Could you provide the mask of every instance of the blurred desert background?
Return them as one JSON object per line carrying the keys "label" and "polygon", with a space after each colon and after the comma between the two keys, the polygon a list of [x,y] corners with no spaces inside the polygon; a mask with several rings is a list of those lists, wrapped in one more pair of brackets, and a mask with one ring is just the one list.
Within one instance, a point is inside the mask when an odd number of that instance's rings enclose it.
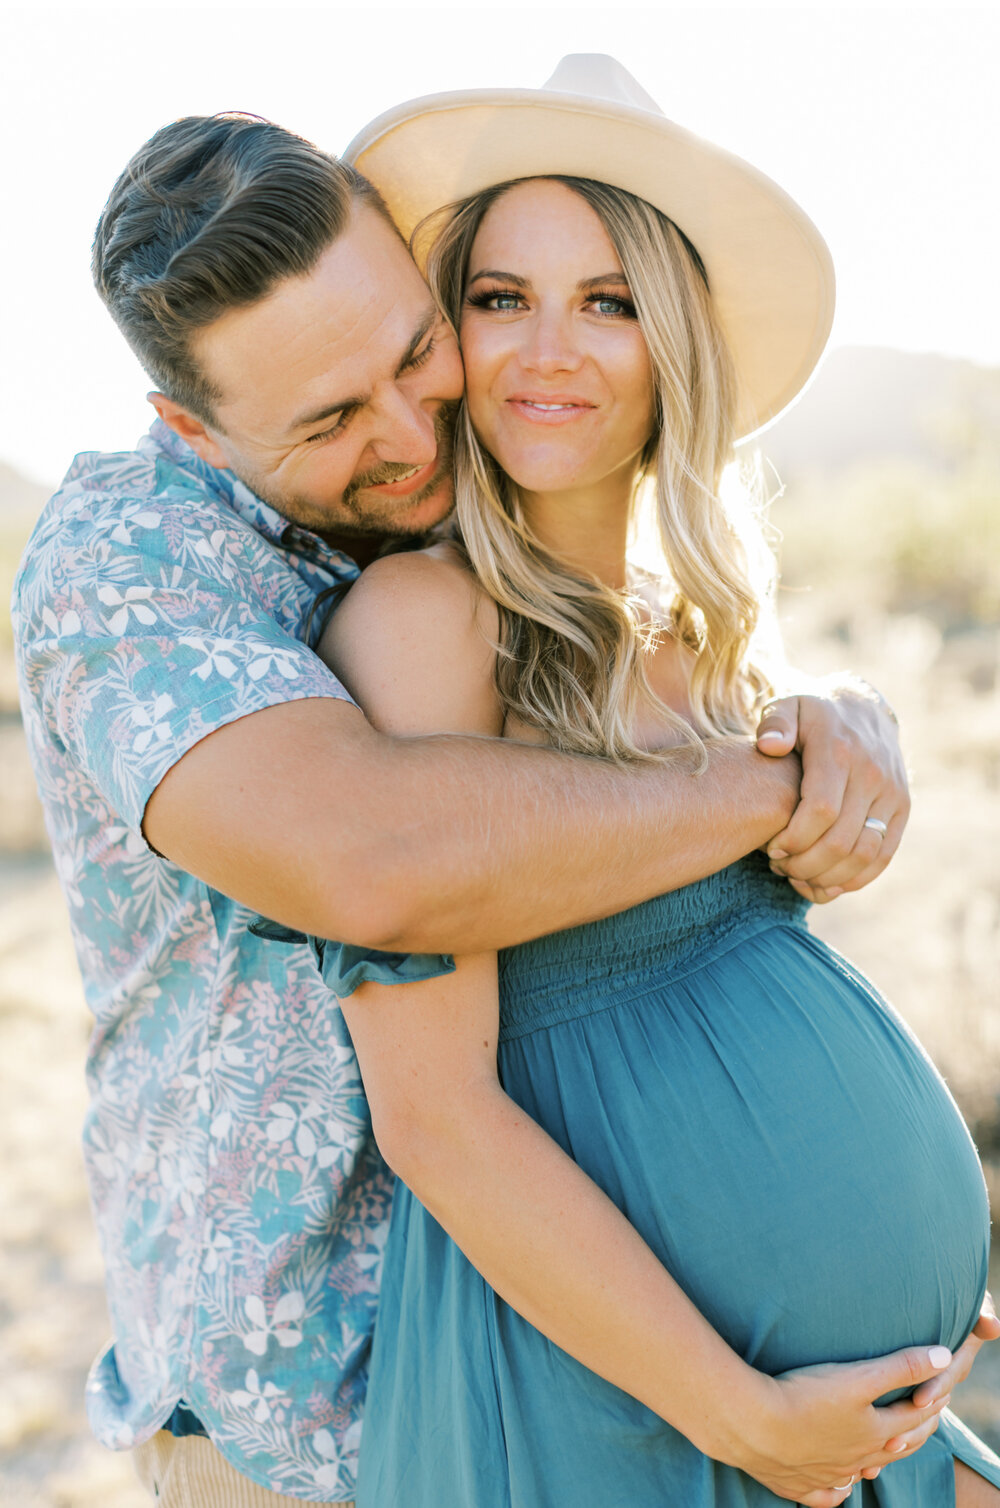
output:
{"label": "blurred desert background", "polygon": [[[986,1164],[995,1208],[1000,1209],[1000,458],[1000,371],[948,359],[864,348],[834,350],[804,399],[761,443],[784,487],[770,514],[782,538],[782,619],[792,662],[818,673],[850,666],[880,687],[898,711],[913,779],[915,808],[901,854],[876,886],[814,913],[814,928],[859,963],[890,996],[930,1049],[964,1111]],[[90,1360],[107,1336],[100,1267],[78,1147],[85,1096],[82,1068],[89,1023],[21,733],[7,615],[0,632],[0,1143],[4,1174],[0,1192],[0,1502],[21,1508],[133,1508],[145,1503],[126,1460],[103,1451],[87,1435],[82,1385]],[[18,556],[48,490],[0,464],[0,574],[6,604]],[[1000,1450],[1000,1342],[954,1400],[966,1420]]]}

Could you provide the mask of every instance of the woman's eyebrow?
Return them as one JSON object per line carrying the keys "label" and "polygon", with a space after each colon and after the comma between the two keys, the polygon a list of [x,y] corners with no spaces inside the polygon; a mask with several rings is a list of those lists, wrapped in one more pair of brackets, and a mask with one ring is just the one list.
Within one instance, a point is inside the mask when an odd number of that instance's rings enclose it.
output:
{"label": "woman's eyebrow", "polygon": [[605,285],[609,283],[615,283],[625,287],[629,286],[628,279],[620,269],[604,273],[598,276],[581,280],[577,285],[578,289],[583,290],[599,285]]}
{"label": "woman's eyebrow", "polygon": [[484,278],[488,278],[501,281],[518,288],[526,288],[530,286],[529,280],[519,275],[496,269],[481,269],[472,274],[469,278],[469,284]]}
{"label": "woman's eyebrow", "polygon": [[[469,276],[469,285],[481,279],[490,279],[504,282],[510,286],[521,289],[530,287],[530,281],[522,276],[498,269],[479,269]],[[580,290],[584,290],[597,286],[615,283],[625,287],[629,286],[627,276],[619,269],[579,280],[576,286]]]}

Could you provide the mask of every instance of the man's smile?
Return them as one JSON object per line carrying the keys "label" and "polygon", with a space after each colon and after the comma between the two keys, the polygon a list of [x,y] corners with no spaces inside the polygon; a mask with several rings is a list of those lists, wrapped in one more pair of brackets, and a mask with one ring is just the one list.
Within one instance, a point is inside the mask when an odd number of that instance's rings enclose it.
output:
{"label": "man's smile", "polygon": [[402,474],[387,482],[371,484],[363,490],[374,491],[387,496],[404,496],[419,490],[432,478],[439,463],[438,455],[422,466],[412,467]]}

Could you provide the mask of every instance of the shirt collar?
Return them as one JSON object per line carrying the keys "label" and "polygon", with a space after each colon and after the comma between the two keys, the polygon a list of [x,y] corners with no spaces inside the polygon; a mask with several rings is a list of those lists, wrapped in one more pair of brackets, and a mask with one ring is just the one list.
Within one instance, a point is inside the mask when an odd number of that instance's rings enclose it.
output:
{"label": "shirt collar", "polygon": [[157,417],[138,448],[156,459],[162,457],[174,469],[197,481],[199,488],[230,508],[248,525],[268,540],[286,550],[321,558],[332,563],[343,573],[357,574],[356,564],[348,555],[334,549],[313,532],[289,520],[260,498],[230,470],[213,467],[199,457],[169,426]]}

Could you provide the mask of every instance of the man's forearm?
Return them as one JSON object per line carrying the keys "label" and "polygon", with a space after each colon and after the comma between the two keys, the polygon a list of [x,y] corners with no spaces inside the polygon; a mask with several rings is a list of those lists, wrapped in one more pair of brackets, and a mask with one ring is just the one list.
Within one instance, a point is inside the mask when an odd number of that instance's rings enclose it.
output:
{"label": "man's forearm", "polygon": [[[623,769],[595,760],[562,756],[539,748],[501,743],[438,738],[399,742],[388,755],[405,766],[405,781],[423,782],[421,767],[452,770],[443,811],[424,810],[417,825],[394,827],[393,870],[413,904],[404,907],[392,946],[417,951],[491,950],[601,917],[711,874],[766,842],[782,812],[792,813],[798,794],[797,765],[774,767],[748,743],[720,745],[710,751],[708,768],[697,777],[678,765]],[[419,886],[428,853],[437,872],[432,884]],[[435,853],[438,822],[446,825],[448,846]]]}
{"label": "man's forearm", "polygon": [[320,698],[268,709],[220,729],[195,746],[164,778],[146,807],[145,836],[161,854],[253,909],[303,931],[386,950],[436,952],[492,950],[611,913],[716,871],[765,842],[788,820],[798,795],[798,762],[766,759],[748,743],[727,743],[711,749],[708,769],[698,776],[668,765],[630,769],[498,740],[445,736],[396,740],[374,732],[354,707]]}

